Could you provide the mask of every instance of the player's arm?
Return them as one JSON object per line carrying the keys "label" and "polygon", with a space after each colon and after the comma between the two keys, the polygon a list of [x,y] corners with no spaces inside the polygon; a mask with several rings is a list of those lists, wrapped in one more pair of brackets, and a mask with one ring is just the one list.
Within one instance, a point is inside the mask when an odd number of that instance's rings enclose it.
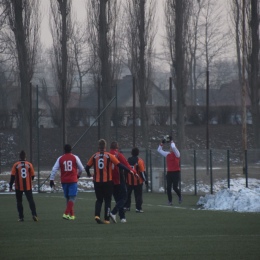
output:
{"label": "player's arm", "polygon": [[16,169],[15,168],[15,164],[12,169],[11,174],[9,185],[9,191],[12,191],[12,186],[15,180],[15,173]]}
{"label": "player's arm", "polygon": [[85,168],[85,169],[87,173],[87,177],[91,177],[91,175],[89,169],[92,167],[93,163],[93,159],[94,155],[93,155],[88,162]]}
{"label": "player's arm", "polygon": [[142,160],[140,158],[138,162],[138,163],[140,174],[144,181],[147,182],[147,180],[145,170],[144,164]]}
{"label": "player's arm", "polygon": [[162,150],[163,144],[161,143],[158,148],[157,151],[162,155],[165,157],[170,153],[168,152],[166,152]]}
{"label": "player's arm", "polygon": [[121,163],[120,162],[114,155],[110,154],[110,156],[111,162],[120,168],[125,170],[126,172],[130,172],[131,174],[135,174],[134,173],[131,167],[130,168],[130,169],[123,164]]}
{"label": "player's arm", "polygon": [[54,179],[56,174],[60,167],[59,163],[59,159],[62,157],[59,157],[53,167],[52,170],[50,178],[50,187],[52,188],[54,185],[55,187],[54,183]]}
{"label": "player's arm", "polygon": [[12,191],[12,186],[15,180],[15,175],[11,175],[9,186],[9,191]]}
{"label": "player's arm", "polygon": [[178,149],[176,147],[174,142],[172,140],[171,142],[171,147],[176,157],[179,158],[180,157],[180,153]]}
{"label": "player's arm", "polygon": [[73,155],[76,157],[77,169],[77,177],[79,178],[81,175],[84,169],[84,167],[81,161],[78,156]]}
{"label": "player's arm", "polygon": [[30,164],[30,172],[32,180],[34,180],[35,176],[35,174],[34,169],[32,164]]}
{"label": "player's arm", "polygon": [[134,173],[135,175],[136,173],[137,172],[133,169],[132,168],[128,162],[123,155],[119,153],[118,156],[119,154],[119,159],[120,163],[121,163],[129,169],[131,169]]}

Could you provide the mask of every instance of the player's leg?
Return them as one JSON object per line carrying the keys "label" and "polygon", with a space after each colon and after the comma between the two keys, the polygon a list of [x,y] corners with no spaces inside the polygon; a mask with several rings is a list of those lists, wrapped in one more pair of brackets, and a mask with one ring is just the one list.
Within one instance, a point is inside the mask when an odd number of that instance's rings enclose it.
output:
{"label": "player's leg", "polygon": [[65,211],[63,215],[63,219],[69,220],[70,218],[69,213],[67,209],[68,208],[69,196],[69,183],[62,183],[63,193],[64,191],[64,196],[66,199],[66,207]]}
{"label": "player's leg", "polygon": [[17,221],[23,221],[24,216],[23,213],[23,208],[22,199],[23,191],[17,190],[16,188],[16,194],[17,208],[19,216],[19,220]]}
{"label": "player's leg", "polygon": [[136,212],[143,212],[142,209],[142,184],[138,184],[140,185],[136,185],[134,188],[134,190],[136,205]]}
{"label": "player's leg", "polygon": [[134,185],[128,185],[127,183],[127,199],[125,203],[124,207],[126,211],[130,211],[131,205],[131,197],[132,191],[134,187]]}
{"label": "player's leg", "polygon": [[179,198],[179,203],[183,202],[182,201],[181,193],[178,187],[180,178],[180,172],[177,172],[173,173],[173,190],[175,191]]}
{"label": "player's leg", "polygon": [[118,185],[113,185],[113,196],[115,200],[116,203],[112,211],[110,212],[114,215],[116,215],[119,209],[118,206],[118,202],[120,199],[120,184],[116,184]]}
{"label": "player's leg", "polygon": [[94,187],[96,196],[95,209],[95,216],[100,218],[100,216],[103,200],[103,194],[102,183],[98,182],[94,182]]}
{"label": "player's leg", "polygon": [[33,197],[32,190],[27,190],[29,191],[25,191],[25,193],[27,200],[29,204],[29,206],[31,210],[32,216],[34,221],[38,221],[36,210],[35,202],[34,201]]}
{"label": "player's leg", "polygon": [[166,178],[167,180],[167,188],[168,204],[171,205],[172,203],[172,192],[171,194],[172,186],[172,182],[173,182],[172,178],[172,174],[171,172],[167,172]]}
{"label": "player's leg", "polygon": [[119,215],[121,220],[124,219],[125,219],[125,212],[124,207],[125,203],[127,200],[127,190],[126,185],[125,183],[121,183],[120,186],[120,200],[118,204],[119,210]]}
{"label": "player's leg", "polygon": [[68,200],[67,207],[65,211],[66,216],[67,215],[71,214],[70,215],[72,218],[69,219],[73,219],[75,218],[73,208],[74,204],[76,200],[77,192],[77,183],[69,183],[68,186]]}
{"label": "player's leg", "polygon": [[105,221],[109,221],[110,212],[111,208],[111,202],[113,190],[113,182],[111,181],[109,181],[103,184],[104,196],[105,208],[104,217]]}

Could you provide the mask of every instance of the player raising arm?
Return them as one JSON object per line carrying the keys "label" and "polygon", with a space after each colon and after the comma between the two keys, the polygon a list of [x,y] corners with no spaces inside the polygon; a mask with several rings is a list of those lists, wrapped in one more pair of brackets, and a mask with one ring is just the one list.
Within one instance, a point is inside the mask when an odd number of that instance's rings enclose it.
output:
{"label": "player raising arm", "polygon": [[168,205],[171,206],[172,204],[172,199],[171,188],[172,186],[174,191],[175,191],[179,198],[179,205],[182,201],[182,198],[180,190],[178,188],[180,177],[180,168],[179,164],[180,158],[180,153],[175,145],[176,144],[172,141],[170,136],[167,136],[168,142],[171,141],[171,143],[170,152],[166,152],[162,150],[163,145],[166,141],[164,137],[161,144],[159,146],[157,151],[166,158],[167,166],[167,173],[166,177],[167,181],[167,185]]}

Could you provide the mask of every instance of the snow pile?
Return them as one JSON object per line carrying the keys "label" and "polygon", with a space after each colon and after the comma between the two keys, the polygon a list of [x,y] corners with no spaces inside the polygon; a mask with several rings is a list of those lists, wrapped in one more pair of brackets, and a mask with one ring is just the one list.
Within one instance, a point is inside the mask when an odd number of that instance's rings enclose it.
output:
{"label": "snow pile", "polygon": [[208,194],[203,197],[201,197],[197,203],[197,205],[203,205],[202,209],[215,210],[235,211],[240,212],[260,212],[260,189],[258,188],[252,190],[245,188],[238,191],[228,189],[224,189],[219,191],[214,195]]}

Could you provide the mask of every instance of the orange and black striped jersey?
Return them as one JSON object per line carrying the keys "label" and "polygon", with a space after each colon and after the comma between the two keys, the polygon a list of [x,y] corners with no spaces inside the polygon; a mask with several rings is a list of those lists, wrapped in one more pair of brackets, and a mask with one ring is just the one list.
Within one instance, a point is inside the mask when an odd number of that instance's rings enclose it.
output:
{"label": "orange and black striped jersey", "polygon": [[94,168],[94,172],[93,179],[95,182],[105,182],[112,181],[112,164],[117,165],[120,163],[118,159],[113,155],[109,153],[101,151],[93,155],[90,159],[87,164],[87,166],[91,167],[93,164]]}
{"label": "orange and black striped jersey", "polygon": [[24,191],[31,190],[32,188],[32,177],[35,176],[34,170],[32,165],[30,162],[26,161],[20,161],[16,163],[13,166],[12,170],[11,175],[15,176],[15,187],[17,190]]}
{"label": "orange and black striped jersey", "polygon": [[126,183],[129,185],[137,185],[142,184],[145,180],[146,182],[145,175],[145,170],[144,163],[142,159],[137,157],[130,157],[129,159],[128,157],[128,162],[132,168],[136,171],[139,176],[139,180],[136,176],[134,176],[129,173],[126,176]]}

